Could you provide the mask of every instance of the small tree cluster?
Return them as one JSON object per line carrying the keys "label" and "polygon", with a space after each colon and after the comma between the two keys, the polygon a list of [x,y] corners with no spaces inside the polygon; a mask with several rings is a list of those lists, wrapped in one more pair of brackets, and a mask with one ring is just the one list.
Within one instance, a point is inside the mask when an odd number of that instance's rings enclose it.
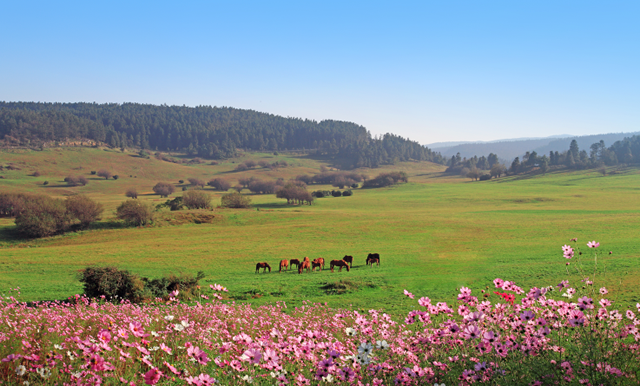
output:
{"label": "small tree cluster", "polygon": [[184,209],[185,206],[183,201],[183,197],[175,197],[177,198],[167,200],[166,202],[157,205],[155,209],[159,210],[163,208],[168,208],[172,211],[176,211]]}
{"label": "small tree cluster", "polygon": [[241,194],[237,192],[227,194],[223,195],[221,199],[221,206],[228,208],[247,208],[251,206],[251,202],[250,198]]}
{"label": "small tree cluster", "polygon": [[366,175],[353,172],[333,171],[328,171],[324,168],[325,171],[315,175],[301,175],[296,177],[296,180],[301,181],[308,185],[315,184],[328,184],[342,189],[346,186],[351,186],[367,179]]}
{"label": "small tree cluster", "polygon": [[175,189],[174,185],[164,182],[158,182],[153,188],[154,192],[162,197],[167,197],[172,194],[174,193]]}
{"label": "small tree cluster", "polygon": [[100,220],[101,215],[104,210],[103,205],[92,200],[84,195],[76,195],[68,198],[65,203],[67,212],[71,215],[71,217],[78,220],[81,227],[86,228],[93,222]]}
{"label": "small tree cluster", "polygon": [[132,187],[130,188],[128,188],[125,194],[125,196],[133,199],[137,199],[138,197],[138,193],[136,188]]}
{"label": "small tree cluster", "polygon": [[257,179],[253,179],[248,183],[248,188],[251,192],[259,194],[271,194],[275,193],[276,189],[276,183],[273,181],[269,181]]}
{"label": "small tree cluster", "polygon": [[189,178],[188,180],[191,186],[202,188],[205,186],[205,181],[202,180],[197,178]]}
{"label": "small tree cluster", "polygon": [[106,179],[107,179],[111,178],[113,174],[108,170],[106,169],[101,169],[97,172],[97,176],[102,177]]}
{"label": "small tree cluster", "polygon": [[364,182],[362,186],[364,188],[375,188],[389,186],[404,182],[404,183],[408,182],[408,175],[404,172],[398,172],[382,173],[375,177]]}
{"label": "small tree cluster", "polygon": [[0,217],[16,217],[21,211],[24,208],[26,201],[33,199],[34,195],[27,194],[23,193],[0,193]]}
{"label": "small tree cluster", "polygon": [[283,198],[287,200],[287,204],[299,204],[306,203],[310,205],[313,201],[313,197],[306,189],[306,187],[292,183],[288,183],[283,187],[279,189],[276,193],[276,198]]}
{"label": "small tree cluster", "polygon": [[216,190],[223,191],[228,191],[231,187],[231,183],[224,179],[220,178],[216,178],[211,180],[207,184],[212,187]]}
{"label": "small tree cluster", "polygon": [[183,194],[182,199],[185,206],[190,209],[207,209],[211,208],[211,196],[204,191],[198,190],[189,190]]}
{"label": "small tree cluster", "polygon": [[89,181],[86,177],[79,175],[81,176],[74,176],[70,175],[66,177],[65,176],[64,180],[68,185],[73,186],[81,185],[83,186],[87,185]]}
{"label": "small tree cluster", "polygon": [[120,204],[116,210],[116,214],[117,218],[123,220],[128,223],[137,226],[147,225],[153,221],[154,215],[154,209],[152,205],[148,203],[131,199],[133,200],[128,200]]}

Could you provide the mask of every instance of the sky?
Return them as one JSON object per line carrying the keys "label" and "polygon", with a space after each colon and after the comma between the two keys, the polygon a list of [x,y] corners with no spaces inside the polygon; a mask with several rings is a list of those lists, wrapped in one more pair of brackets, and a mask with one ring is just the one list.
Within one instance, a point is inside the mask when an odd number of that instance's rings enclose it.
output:
{"label": "sky", "polygon": [[0,101],[124,103],[228,106],[265,112],[288,117],[343,120],[363,125],[375,136],[390,132],[425,144],[444,141],[468,141],[570,134],[575,135],[640,131],[640,2],[636,1],[371,1],[120,1],[3,1],[0,29]]}

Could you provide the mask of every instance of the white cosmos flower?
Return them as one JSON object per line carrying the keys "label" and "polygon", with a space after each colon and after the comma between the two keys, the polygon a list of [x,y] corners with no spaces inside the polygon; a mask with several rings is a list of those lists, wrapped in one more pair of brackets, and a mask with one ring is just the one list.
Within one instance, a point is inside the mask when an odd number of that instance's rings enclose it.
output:
{"label": "white cosmos flower", "polygon": [[253,378],[251,376],[247,375],[243,376],[242,379],[248,383],[253,383]]}
{"label": "white cosmos flower", "polygon": [[370,343],[366,342],[364,343],[363,343],[358,347],[358,351],[360,354],[364,354],[366,355],[370,354],[373,348],[373,347]]}
{"label": "white cosmos flower", "polygon": [[58,344],[54,344],[54,348],[58,350],[62,350],[63,348],[64,347]]}
{"label": "white cosmos flower", "polygon": [[357,334],[357,330],[354,329],[350,327],[348,327],[345,329],[345,333],[349,336],[355,336]]}
{"label": "white cosmos flower", "polygon": [[333,379],[333,376],[330,374],[327,375],[323,377],[322,378],[323,381],[328,383],[332,383]]}
{"label": "white cosmos flower", "polygon": [[174,316],[172,315],[167,315],[163,318],[168,321],[172,321],[174,318]]}
{"label": "white cosmos flower", "polygon": [[385,341],[387,340],[379,340],[377,341],[376,342],[376,348],[381,349],[387,349],[389,348],[389,344]]}
{"label": "white cosmos flower", "polygon": [[181,324],[175,324],[174,326],[174,330],[178,331],[179,332],[183,331],[186,328]]}
{"label": "white cosmos flower", "polygon": [[16,369],[15,371],[17,376],[23,376],[26,372],[27,371],[25,366],[23,365],[19,365]]}
{"label": "white cosmos flower", "polygon": [[46,368],[40,368],[35,371],[43,378],[46,379],[50,377],[51,375],[51,373],[50,369],[45,367]]}

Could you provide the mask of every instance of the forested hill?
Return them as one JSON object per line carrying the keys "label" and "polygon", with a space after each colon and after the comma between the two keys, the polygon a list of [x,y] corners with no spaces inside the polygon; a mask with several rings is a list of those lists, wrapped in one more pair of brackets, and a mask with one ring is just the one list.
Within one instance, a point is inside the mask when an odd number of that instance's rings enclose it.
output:
{"label": "forested hill", "polygon": [[345,160],[353,167],[374,167],[399,161],[422,160],[445,163],[441,156],[416,142],[388,133],[381,138],[375,138],[362,126],[348,122],[328,120],[319,122],[296,118],[286,118],[270,114],[227,107],[200,106],[196,107],[139,104],[51,103],[19,102],[0,102],[0,140],[7,144],[32,145],[45,142],[82,138],[103,142],[113,147],[135,147],[143,149],[166,151],[182,151],[205,158],[222,158],[234,156],[237,148],[260,151],[295,150],[305,149]]}

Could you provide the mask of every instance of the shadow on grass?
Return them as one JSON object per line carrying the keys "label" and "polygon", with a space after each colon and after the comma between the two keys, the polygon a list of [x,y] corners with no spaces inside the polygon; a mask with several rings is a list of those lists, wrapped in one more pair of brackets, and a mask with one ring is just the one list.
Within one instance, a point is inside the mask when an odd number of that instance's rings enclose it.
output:
{"label": "shadow on grass", "polygon": [[271,203],[257,204],[253,204],[252,206],[258,209],[277,209],[292,208],[303,207],[300,205],[289,205],[284,202],[282,203]]}

